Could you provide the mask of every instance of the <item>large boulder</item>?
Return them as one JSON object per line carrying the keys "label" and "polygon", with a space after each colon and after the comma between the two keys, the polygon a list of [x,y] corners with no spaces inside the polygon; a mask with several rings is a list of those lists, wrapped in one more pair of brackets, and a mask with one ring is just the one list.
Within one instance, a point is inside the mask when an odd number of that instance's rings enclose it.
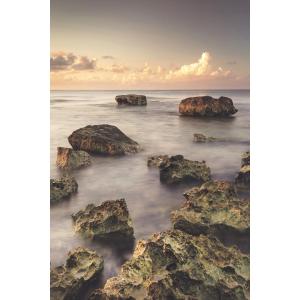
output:
{"label": "large boulder", "polygon": [[235,114],[238,110],[234,107],[232,99],[223,96],[217,99],[210,96],[199,96],[197,97],[192,97],[182,100],[179,106],[179,110],[180,114],[189,116],[208,117],[216,117],[220,116],[222,117],[229,116]]}
{"label": "large boulder", "polygon": [[169,160],[169,156],[167,155],[156,155],[148,157],[147,162],[147,166],[150,167],[159,167],[163,164],[164,164]]}
{"label": "large boulder", "polygon": [[132,223],[126,203],[124,199],[120,199],[116,200],[111,200],[103,202],[100,206],[95,206],[94,204],[90,204],[83,210],[81,210],[75,214],[71,215],[74,223],[75,232],[81,233],[83,236],[94,239],[101,239],[118,237],[123,238],[133,238],[134,231],[132,225]]}
{"label": "large boulder", "polygon": [[61,266],[51,269],[50,274],[50,296],[51,300],[69,300],[82,299],[81,294],[87,286],[97,278],[103,269],[103,258],[97,255],[96,252],[82,247],[78,247],[68,253],[68,256],[65,264]]}
{"label": "large boulder", "polygon": [[184,194],[186,200],[181,209],[173,211],[171,214],[171,219],[174,229],[178,229],[192,235],[198,235],[203,234],[210,235],[214,235],[218,237],[231,237],[232,243],[236,243],[240,239],[244,237],[244,239],[249,238],[250,226],[250,206],[249,201],[239,199],[235,189],[234,184],[226,181],[210,181],[193,188]]}
{"label": "large boulder", "polygon": [[92,153],[110,155],[122,155],[130,153],[135,153],[139,151],[140,147],[137,142],[131,139],[115,126],[104,124],[102,125],[89,125],[83,128],[81,128],[73,132],[68,138],[68,139],[74,150],[83,150]]}
{"label": "large boulder", "polygon": [[91,164],[91,158],[89,154],[87,152],[79,150],[73,150],[72,148],[58,147],[57,150],[57,157],[56,164],[59,168],[64,169],[70,170],[88,166]]}
{"label": "large boulder", "polygon": [[249,256],[241,253],[236,247],[225,247],[216,239],[202,235],[198,237],[191,236],[177,230],[172,230],[153,235],[150,239],[138,242],[132,258],[123,265],[119,275],[108,280],[103,288],[93,292],[88,300],[124,300],[155,299],[159,300],[172,299],[183,299],[236,300],[249,300]]}
{"label": "large boulder", "polygon": [[50,179],[50,203],[53,204],[60,202],[63,200],[68,199],[72,194],[77,192],[78,188],[78,185],[76,181],[73,177],[68,175],[64,175],[59,179]]}
{"label": "large boulder", "polygon": [[167,160],[160,165],[160,178],[161,182],[169,184],[178,183],[186,181],[195,181],[201,183],[211,180],[211,175],[210,168],[206,165],[205,161],[200,162],[198,161],[193,161],[185,159],[182,155],[175,155],[177,156],[172,156]]}
{"label": "large boulder", "polygon": [[241,168],[235,179],[235,182],[238,188],[241,189],[249,189],[250,187],[250,152],[246,152],[242,154]]}
{"label": "large boulder", "polygon": [[142,106],[147,105],[147,101],[146,96],[142,95],[130,94],[126,95],[119,95],[115,97],[115,99],[119,106],[120,105],[129,105]]}

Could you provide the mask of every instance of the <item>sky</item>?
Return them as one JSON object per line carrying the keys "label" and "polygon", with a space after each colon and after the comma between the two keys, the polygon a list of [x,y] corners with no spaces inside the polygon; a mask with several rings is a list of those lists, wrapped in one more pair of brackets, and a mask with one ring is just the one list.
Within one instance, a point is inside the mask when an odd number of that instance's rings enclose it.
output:
{"label": "sky", "polygon": [[50,71],[51,90],[61,89],[98,90],[105,89],[240,89],[249,88],[250,35],[249,0],[51,0],[51,30]]}

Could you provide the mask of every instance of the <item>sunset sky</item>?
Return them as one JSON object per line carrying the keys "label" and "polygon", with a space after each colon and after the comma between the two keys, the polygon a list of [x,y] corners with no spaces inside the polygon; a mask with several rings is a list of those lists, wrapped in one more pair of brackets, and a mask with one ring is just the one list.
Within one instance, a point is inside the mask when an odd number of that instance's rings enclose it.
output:
{"label": "sunset sky", "polygon": [[51,0],[51,55],[50,59],[51,73],[51,89],[220,89],[249,88],[249,0],[62,0]]}

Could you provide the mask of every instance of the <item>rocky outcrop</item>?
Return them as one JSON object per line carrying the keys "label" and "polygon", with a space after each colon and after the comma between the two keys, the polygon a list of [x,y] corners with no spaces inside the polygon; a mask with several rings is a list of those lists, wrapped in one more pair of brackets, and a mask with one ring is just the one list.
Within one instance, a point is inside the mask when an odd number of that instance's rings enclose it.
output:
{"label": "rocky outcrop", "polygon": [[109,155],[122,155],[130,153],[135,153],[139,151],[140,147],[137,142],[131,139],[115,126],[105,124],[101,125],[90,125],[79,129],[73,132],[68,138],[68,139],[74,150],[83,150],[91,153]]}
{"label": "rocky outcrop", "polygon": [[188,235],[178,230],[172,230],[166,232],[155,234],[149,239],[145,241],[139,241],[136,247],[132,258],[124,264],[119,275],[108,280],[103,289],[94,291],[88,300],[123,300],[156,299],[161,300],[170,299],[178,299],[182,300],[186,299],[233,300],[244,300],[249,299],[249,256],[243,254],[237,249],[233,247],[224,247],[218,240],[202,235],[198,237]]}
{"label": "rocky outcrop", "polygon": [[192,235],[198,235],[202,234],[209,235],[214,235],[218,237],[231,236],[232,243],[239,242],[234,239],[249,238],[250,226],[250,206],[249,201],[239,199],[234,186],[232,183],[224,181],[211,181],[193,188],[184,194],[186,200],[181,209],[173,211],[171,214],[171,220],[175,229],[178,229]]}
{"label": "rocky outcrop", "polygon": [[131,94],[127,95],[119,95],[115,97],[115,99],[119,106],[120,105],[128,105],[143,106],[147,105],[147,100],[146,96],[142,95]]}
{"label": "rocky outcrop", "polygon": [[238,188],[243,189],[249,189],[250,187],[250,152],[246,152],[242,154],[242,157],[241,168],[238,174],[235,179],[235,182]]}
{"label": "rocky outcrop", "polygon": [[65,265],[54,268],[51,269],[50,276],[50,296],[51,300],[68,300],[83,299],[79,296],[84,290],[88,284],[95,280],[103,269],[103,258],[97,255],[95,251],[92,251],[85,248],[79,247],[74,250],[69,252]]}
{"label": "rocky outcrop", "polygon": [[65,199],[68,199],[73,193],[77,192],[78,188],[78,184],[74,178],[68,175],[65,175],[59,179],[50,179],[50,203],[53,204],[57,203]]}
{"label": "rocky outcrop", "polygon": [[70,148],[61,147],[57,147],[57,157],[56,164],[59,168],[68,170],[77,169],[83,167],[85,167],[91,164],[91,158],[89,154],[87,152],[79,150],[77,151]]}
{"label": "rocky outcrop", "polygon": [[168,161],[169,157],[168,155],[156,155],[154,156],[148,157],[147,162],[148,167],[160,167],[162,163],[163,164],[166,163]]}
{"label": "rocky outcrop", "polygon": [[133,230],[132,223],[126,203],[124,199],[106,201],[101,204],[102,205],[96,206],[94,204],[90,204],[83,210],[81,210],[75,214],[71,215],[74,223],[75,232],[81,233],[83,236],[94,239],[112,238],[116,237],[125,238],[133,238]]}
{"label": "rocky outcrop", "polygon": [[200,162],[198,161],[193,161],[185,159],[182,155],[175,155],[177,156],[172,156],[167,160],[164,163],[160,164],[160,178],[161,182],[169,184],[177,183],[187,181],[195,181],[199,183],[202,183],[210,180],[211,178],[210,168],[206,165],[205,161]]}
{"label": "rocky outcrop", "polygon": [[238,110],[234,107],[232,99],[223,96],[217,99],[210,96],[200,96],[196,97],[192,97],[182,100],[179,106],[179,110],[180,114],[189,116],[208,117],[226,117],[235,114]]}
{"label": "rocky outcrop", "polygon": [[206,142],[210,142],[217,141],[217,139],[213,137],[208,137],[200,133],[196,133],[192,136],[194,137],[194,142],[204,143]]}

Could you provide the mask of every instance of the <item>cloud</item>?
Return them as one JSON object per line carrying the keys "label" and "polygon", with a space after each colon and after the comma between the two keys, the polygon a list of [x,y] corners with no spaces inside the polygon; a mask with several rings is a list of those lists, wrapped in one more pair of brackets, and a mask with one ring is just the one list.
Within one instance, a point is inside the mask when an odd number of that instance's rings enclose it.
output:
{"label": "cloud", "polygon": [[129,71],[129,67],[128,67],[124,65],[113,64],[110,68],[107,69],[107,70],[112,72],[115,73],[124,73],[128,71]]}
{"label": "cloud", "polygon": [[229,70],[225,70],[221,67],[218,68],[218,69],[210,73],[210,76],[215,77],[227,77],[233,73]]}
{"label": "cloud", "polygon": [[102,59],[109,60],[113,60],[116,58],[113,56],[109,55],[106,55],[102,56]]}

